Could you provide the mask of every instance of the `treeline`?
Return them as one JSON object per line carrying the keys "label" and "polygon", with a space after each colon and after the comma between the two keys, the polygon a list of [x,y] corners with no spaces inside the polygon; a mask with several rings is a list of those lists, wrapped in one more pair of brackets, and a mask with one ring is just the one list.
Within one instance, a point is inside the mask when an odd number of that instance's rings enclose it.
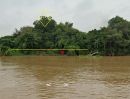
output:
{"label": "treeline", "polygon": [[66,56],[67,55],[86,55],[90,54],[95,55],[113,56],[126,55],[130,55],[130,22],[118,16],[115,17],[110,20],[109,19],[108,25],[107,27],[103,27],[99,30],[94,30],[87,32],[89,33],[82,32],[77,29],[73,28],[73,23],[65,22],[67,23],[61,23],[57,24],[57,23],[53,18],[49,23],[50,18],[43,16],[38,20],[37,20],[33,23],[34,27],[29,26],[23,27],[19,30],[16,29],[13,35],[9,36],[1,37],[0,40],[0,55],[58,55],[60,51],[15,51],[10,49],[89,49],[87,50],[83,50],[79,51],[75,50],[69,50],[65,51]]}

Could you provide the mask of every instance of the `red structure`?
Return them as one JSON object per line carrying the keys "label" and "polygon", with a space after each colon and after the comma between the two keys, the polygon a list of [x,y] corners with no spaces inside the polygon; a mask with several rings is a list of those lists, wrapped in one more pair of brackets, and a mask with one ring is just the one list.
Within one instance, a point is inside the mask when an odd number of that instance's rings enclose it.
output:
{"label": "red structure", "polygon": [[65,51],[64,50],[60,50],[60,55],[64,55],[65,53]]}

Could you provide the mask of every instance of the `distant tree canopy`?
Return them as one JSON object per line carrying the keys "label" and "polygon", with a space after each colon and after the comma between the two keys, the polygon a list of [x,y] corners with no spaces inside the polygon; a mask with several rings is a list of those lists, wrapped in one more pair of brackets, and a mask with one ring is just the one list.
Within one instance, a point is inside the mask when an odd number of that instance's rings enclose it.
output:
{"label": "distant tree canopy", "polygon": [[[68,51],[64,53],[67,55],[79,55],[79,53],[82,53],[82,55],[93,54],[97,53],[99,55],[126,55],[130,55],[130,22],[118,16],[115,17],[108,21],[108,25],[107,27],[103,27],[99,30],[94,29],[94,30],[87,32],[89,33],[82,32],[77,29],[73,28],[73,23],[65,22],[67,23],[61,23],[57,24],[57,22],[53,19],[52,18],[50,22],[50,17],[41,16],[39,20],[34,21],[34,25],[33,27],[29,26],[23,27],[19,30],[16,29],[13,35],[9,36],[1,37],[0,40],[0,55],[13,55],[22,54],[20,55],[33,54],[43,55],[46,53],[40,52],[33,52],[35,51],[30,52],[26,51],[27,52],[19,51],[13,51],[13,52],[9,49],[18,49],[16,48],[25,49],[89,49],[85,51]],[[58,52],[56,51],[52,51],[54,52],[49,51],[48,54],[55,54]]]}

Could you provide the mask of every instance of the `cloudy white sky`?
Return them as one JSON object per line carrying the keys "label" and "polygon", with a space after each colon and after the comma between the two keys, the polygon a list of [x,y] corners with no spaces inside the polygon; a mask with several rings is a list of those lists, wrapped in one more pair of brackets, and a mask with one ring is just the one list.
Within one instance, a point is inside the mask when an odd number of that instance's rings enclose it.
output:
{"label": "cloudy white sky", "polygon": [[83,31],[88,31],[92,29],[97,28],[97,29],[103,26],[107,25],[107,21],[111,18],[117,15],[118,15],[125,18],[126,19],[130,20],[130,1],[128,0],[0,0],[0,36],[9,35],[13,33],[15,28],[18,28],[23,26],[32,25],[33,21],[37,19],[42,15],[51,16],[58,22],[62,21],[63,22],[67,21],[72,22],[74,23],[74,27],[75,27]]}

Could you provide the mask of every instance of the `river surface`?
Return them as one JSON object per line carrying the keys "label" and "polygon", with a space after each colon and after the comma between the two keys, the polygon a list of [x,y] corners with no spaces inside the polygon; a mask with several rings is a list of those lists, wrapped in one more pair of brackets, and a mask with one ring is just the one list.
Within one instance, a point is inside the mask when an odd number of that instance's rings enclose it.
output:
{"label": "river surface", "polygon": [[0,57],[0,99],[130,99],[130,57],[84,57],[80,56],[80,57],[55,56],[39,56],[34,57],[30,56],[26,56],[22,57]]}

